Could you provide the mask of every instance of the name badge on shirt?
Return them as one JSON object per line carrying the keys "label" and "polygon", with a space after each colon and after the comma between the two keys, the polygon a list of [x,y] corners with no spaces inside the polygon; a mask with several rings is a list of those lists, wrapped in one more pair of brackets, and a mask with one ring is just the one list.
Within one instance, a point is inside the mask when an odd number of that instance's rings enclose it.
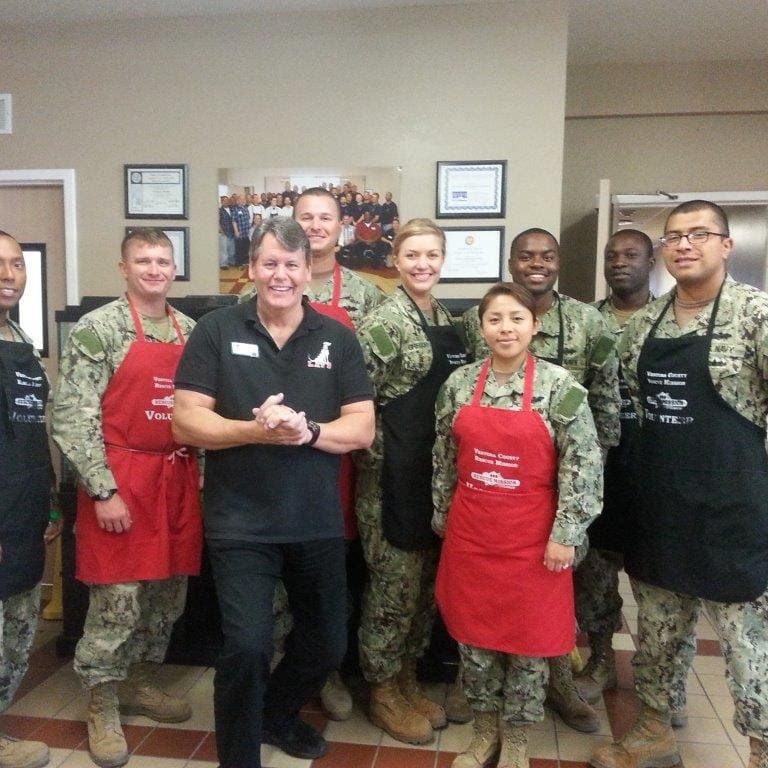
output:
{"label": "name badge on shirt", "polygon": [[231,351],[233,355],[245,356],[255,358],[259,357],[259,345],[239,342],[231,342]]}

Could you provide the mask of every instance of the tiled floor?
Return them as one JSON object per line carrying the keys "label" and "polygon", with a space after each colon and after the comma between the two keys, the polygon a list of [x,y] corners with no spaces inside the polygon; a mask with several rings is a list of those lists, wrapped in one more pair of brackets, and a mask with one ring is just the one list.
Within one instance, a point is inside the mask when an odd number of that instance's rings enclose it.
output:
{"label": "tiled floor", "polygon": [[[43,622],[28,674],[14,704],[1,720],[3,729],[12,735],[43,740],[52,748],[51,768],[92,768],[86,746],[85,698],[68,662],[55,658],[53,641],[59,630],[58,623]],[[406,748],[369,724],[362,710],[363,690],[360,684],[354,688],[359,698],[352,719],[342,723],[326,721],[315,705],[306,707],[305,717],[322,729],[331,746],[328,756],[314,762],[292,758],[269,746],[262,749],[263,768],[448,768],[454,757],[470,740],[471,725],[452,725],[438,734],[435,744],[419,748]],[[685,768],[744,768],[748,754],[747,739],[738,734],[731,723],[733,708],[725,683],[723,668],[713,629],[705,617],[698,625],[698,652],[688,685],[689,725],[676,733]],[[212,670],[200,667],[167,666],[163,668],[163,683],[175,692],[187,694],[195,711],[192,719],[184,724],[158,727],[144,717],[124,717],[125,735],[133,754],[129,764],[133,768],[212,768],[216,767],[212,704]],[[582,735],[566,727],[556,716],[551,715],[531,733],[531,768],[583,768],[594,747],[622,734],[631,724],[638,704],[632,691],[630,663],[636,630],[636,608],[625,578],[622,583],[625,623],[624,631],[613,638],[619,665],[620,689],[607,692],[599,708],[602,725],[598,735]],[[445,693],[442,686],[430,689],[435,698]]]}

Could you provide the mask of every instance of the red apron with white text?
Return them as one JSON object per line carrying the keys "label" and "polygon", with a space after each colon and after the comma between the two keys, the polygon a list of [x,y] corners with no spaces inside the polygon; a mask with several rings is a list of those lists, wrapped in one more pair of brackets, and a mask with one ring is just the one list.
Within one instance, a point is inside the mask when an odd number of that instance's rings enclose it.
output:
{"label": "red apron with white text", "polygon": [[148,342],[145,338],[139,317],[128,299],[137,339],[130,345],[127,355],[110,380],[101,402],[103,436],[108,464],[114,476],[118,492],[130,512],[132,523],[129,531],[120,533],[106,532],[99,528],[92,499],[79,487],[76,532],[76,576],[80,581],[105,584],[168,578],[175,575],[195,575],[199,573],[202,542],[202,527],[199,499],[199,473],[195,452],[174,442],[171,432],[174,375],[183,349],[184,339],[172,310],[168,312],[178,337],[179,344]]}
{"label": "red apron with white text", "polygon": [[[344,537],[348,540],[356,539],[358,535],[356,523],[354,490],[356,482],[356,468],[347,453],[340,457],[339,484],[339,492],[344,524]],[[310,306],[319,313],[338,321],[351,330],[356,330],[349,314],[339,303],[342,282],[340,265],[336,262],[334,268],[332,280],[332,298],[330,304],[310,302]]]}
{"label": "red apron with white text", "polygon": [[460,643],[502,652],[535,657],[559,656],[568,653],[575,645],[574,602],[571,569],[552,573],[542,564],[557,508],[557,458],[553,441],[540,415],[530,410],[535,365],[534,357],[527,355],[522,411],[480,406],[490,361],[486,361],[481,369],[471,403],[460,408],[452,429],[457,447],[457,485],[450,509],[436,583],[436,598],[445,623],[451,635]]}

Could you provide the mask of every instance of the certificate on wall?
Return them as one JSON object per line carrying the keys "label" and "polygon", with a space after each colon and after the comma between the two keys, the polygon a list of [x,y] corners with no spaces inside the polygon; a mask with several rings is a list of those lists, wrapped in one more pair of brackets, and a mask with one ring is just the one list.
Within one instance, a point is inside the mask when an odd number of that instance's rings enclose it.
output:
{"label": "certificate on wall", "polygon": [[438,161],[437,166],[437,193],[436,218],[503,218],[505,214],[505,189],[506,161],[476,161],[456,162]]}
{"label": "certificate on wall", "polygon": [[441,273],[441,283],[459,282],[497,282],[501,280],[502,267],[504,227],[447,227],[443,229],[446,237],[446,257]]}
{"label": "certificate on wall", "polygon": [[186,165],[141,165],[133,164],[124,166],[125,197],[125,218],[149,218],[188,219],[187,200],[188,169]]}

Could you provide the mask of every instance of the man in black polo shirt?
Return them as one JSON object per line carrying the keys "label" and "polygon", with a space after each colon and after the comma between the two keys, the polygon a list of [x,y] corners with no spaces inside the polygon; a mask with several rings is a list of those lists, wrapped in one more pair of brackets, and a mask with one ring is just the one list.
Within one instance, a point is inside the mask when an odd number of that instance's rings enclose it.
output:
{"label": "man in black polo shirt", "polygon": [[[252,241],[249,274],[257,289],[254,300],[205,315],[191,335],[177,371],[173,428],[178,440],[205,448],[205,533],[222,615],[225,646],[215,668],[214,699],[217,742],[221,768],[260,768],[260,743],[272,743],[295,757],[315,759],[327,750],[323,737],[297,716],[306,698],[316,695],[330,671],[337,669],[345,652],[346,596],[342,523],[337,480],[339,455],[372,444],[374,424],[372,390],[355,334],[334,320],[316,313],[302,297],[310,279],[310,248],[306,235],[294,220],[280,217],[263,222]],[[269,677],[272,648],[272,605],[275,583],[281,577],[286,585],[295,626],[287,641],[285,657]]]}

